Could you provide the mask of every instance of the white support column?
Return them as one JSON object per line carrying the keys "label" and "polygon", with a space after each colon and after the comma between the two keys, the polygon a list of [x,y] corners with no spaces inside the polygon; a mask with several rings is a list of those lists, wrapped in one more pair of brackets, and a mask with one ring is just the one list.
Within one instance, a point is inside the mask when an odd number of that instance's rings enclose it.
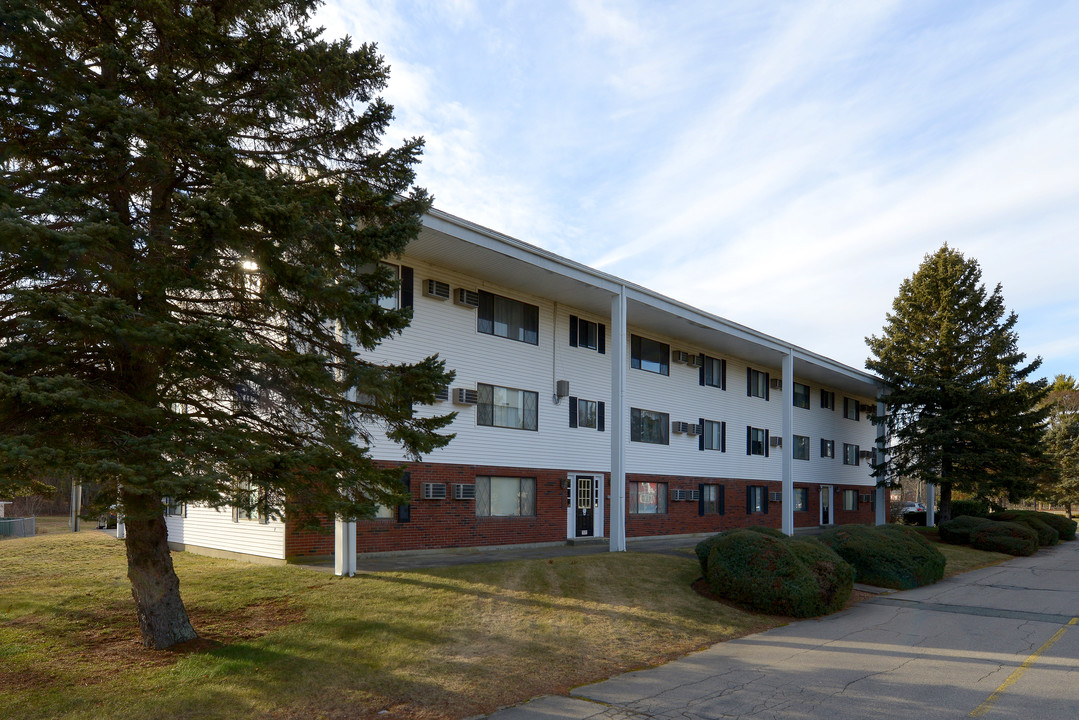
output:
{"label": "white support column", "polygon": [[126,528],[125,519],[122,514],[118,514],[117,520],[116,531],[116,537],[121,540],[126,538]]}
{"label": "white support column", "polygon": [[628,415],[625,398],[626,385],[627,309],[625,287],[622,286],[618,295],[612,298],[611,319],[612,336],[611,347],[611,409],[609,413],[611,436],[610,527],[610,552],[626,551],[626,486],[625,463],[626,422]]}
{"label": "white support column", "polygon": [[926,482],[926,511],[927,527],[935,527],[935,484]]}
{"label": "white support column", "polygon": [[[877,425],[877,437],[876,441],[877,461],[883,460],[887,444],[885,415],[886,409],[883,400],[878,399],[876,415],[881,419]],[[883,525],[887,523],[888,516],[889,494],[886,487],[878,485],[876,489],[875,518],[875,525]]]}
{"label": "white support column", "polygon": [[335,576],[354,576],[356,572],[356,535],[355,522],[346,522],[337,518],[335,522],[335,551],[334,555],[335,567]]}
{"label": "white support column", "polygon": [[69,524],[71,528],[72,532],[78,532],[80,528],[81,498],[82,495],[80,483],[73,481],[72,487],[71,506],[71,516]]}
{"label": "white support column", "polygon": [[794,383],[793,362],[793,348],[790,348],[783,359],[782,368],[783,398],[782,421],[782,435],[783,439],[781,471],[782,475],[782,531],[789,536],[794,535],[793,488],[793,387]]}

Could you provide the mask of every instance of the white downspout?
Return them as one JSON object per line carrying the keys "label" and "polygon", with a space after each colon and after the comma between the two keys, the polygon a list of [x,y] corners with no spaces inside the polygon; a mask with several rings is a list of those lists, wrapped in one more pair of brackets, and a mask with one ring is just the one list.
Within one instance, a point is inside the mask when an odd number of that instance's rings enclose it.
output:
{"label": "white downspout", "polygon": [[[885,404],[882,399],[877,399],[877,415],[880,419],[877,426],[877,438],[876,443],[878,460],[883,460],[887,444],[885,415],[886,411]],[[875,489],[876,496],[875,515],[875,525],[882,525],[887,524],[889,499],[888,491],[886,487],[878,485]]]}

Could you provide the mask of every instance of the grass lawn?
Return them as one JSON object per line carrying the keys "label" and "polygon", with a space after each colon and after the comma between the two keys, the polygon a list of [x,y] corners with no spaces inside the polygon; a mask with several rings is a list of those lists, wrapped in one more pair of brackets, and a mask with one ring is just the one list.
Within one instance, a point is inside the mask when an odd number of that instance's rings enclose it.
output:
{"label": "grass lawn", "polygon": [[0,551],[0,717],[10,720],[25,718],[171,718],[262,717],[266,718],[463,717],[661,662],[720,641],[781,624],[785,619],[760,616],[707,600],[689,588],[700,571],[695,558],[629,553],[511,562],[342,578],[302,568],[263,566],[178,553],[173,557],[194,626],[208,642],[186,652],[151,652],[139,644],[122,543],[99,532],[55,533],[3,542]]}

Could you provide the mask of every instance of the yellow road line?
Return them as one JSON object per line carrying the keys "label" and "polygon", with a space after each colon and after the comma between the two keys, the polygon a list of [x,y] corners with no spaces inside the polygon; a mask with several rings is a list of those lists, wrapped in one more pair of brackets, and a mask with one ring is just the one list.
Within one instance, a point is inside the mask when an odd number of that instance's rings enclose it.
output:
{"label": "yellow road line", "polygon": [[979,717],[987,713],[1009,687],[1016,683],[1030,667],[1034,665],[1038,658],[1061,638],[1069,627],[1079,623],[1079,618],[1073,617],[1066,625],[1062,627],[1036,651],[1031,655],[1014,671],[1005,680],[986,700],[969,714],[970,717]]}

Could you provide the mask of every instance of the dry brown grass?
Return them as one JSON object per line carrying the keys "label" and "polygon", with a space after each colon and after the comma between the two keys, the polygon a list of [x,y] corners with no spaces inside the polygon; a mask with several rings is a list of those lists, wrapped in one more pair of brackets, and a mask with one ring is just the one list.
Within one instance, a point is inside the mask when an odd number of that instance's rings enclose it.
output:
{"label": "dry brown grass", "polygon": [[174,652],[150,652],[139,645],[121,544],[101,533],[66,533],[4,542],[0,557],[0,717],[12,720],[43,717],[203,718],[226,717],[313,718],[451,718],[478,714],[540,694],[556,692],[627,670],[653,665],[724,639],[743,635],[784,622],[709,601],[691,589],[700,570],[694,558],[630,553],[486,564],[341,579],[298,567],[268,567],[179,553],[174,560],[193,622],[206,640]]}

